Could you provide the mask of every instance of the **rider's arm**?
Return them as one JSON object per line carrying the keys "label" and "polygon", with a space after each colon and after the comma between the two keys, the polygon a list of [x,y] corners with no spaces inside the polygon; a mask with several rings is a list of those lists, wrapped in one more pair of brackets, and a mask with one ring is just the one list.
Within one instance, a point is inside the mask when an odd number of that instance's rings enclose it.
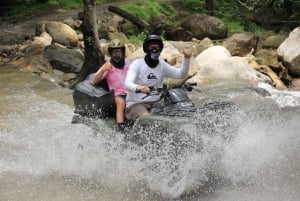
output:
{"label": "rider's arm", "polygon": [[165,72],[164,72],[166,77],[177,78],[183,78],[187,76],[189,69],[190,63],[190,59],[192,55],[192,52],[188,49],[183,49],[182,53],[183,53],[184,58],[183,62],[182,67],[178,69],[179,68],[172,68],[172,66],[168,65],[164,68]]}
{"label": "rider's arm", "polygon": [[96,73],[93,79],[93,84],[97,84],[98,83],[104,78],[106,74],[104,73],[107,71],[107,67],[106,66],[111,64],[109,63],[105,63],[104,65],[100,67],[100,68]]}
{"label": "rider's arm", "polygon": [[183,77],[187,76],[189,69],[190,63],[190,59],[185,57],[184,57],[182,66],[181,68],[177,68],[173,66],[169,65],[171,64],[166,63],[166,67],[164,68],[165,74],[166,77],[175,78],[185,78]]}
{"label": "rider's arm", "polygon": [[126,90],[135,92],[137,87],[137,84],[134,83],[136,79],[137,75],[136,66],[136,62],[135,62],[131,63],[131,64],[128,69],[127,75],[125,81],[125,86]]}

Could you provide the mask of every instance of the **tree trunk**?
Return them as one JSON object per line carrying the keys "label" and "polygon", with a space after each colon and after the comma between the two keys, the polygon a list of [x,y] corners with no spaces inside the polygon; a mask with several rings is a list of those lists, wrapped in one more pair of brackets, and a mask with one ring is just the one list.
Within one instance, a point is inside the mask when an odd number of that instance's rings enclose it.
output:
{"label": "tree trunk", "polygon": [[84,46],[84,56],[85,56],[83,65],[81,70],[78,74],[76,78],[71,87],[72,88],[79,82],[85,79],[87,75],[88,75],[97,71],[101,65],[105,62],[105,58],[103,53],[101,52],[98,33],[97,29],[96,4],[96,0],[83,0],[83,22],[81,26],[82,34],[83,32]]}
{"label": "tree trunk", "polygon": [[207,12],[207,14],[213,16],[214,14],[214,0],[205,0],[205,5]]}

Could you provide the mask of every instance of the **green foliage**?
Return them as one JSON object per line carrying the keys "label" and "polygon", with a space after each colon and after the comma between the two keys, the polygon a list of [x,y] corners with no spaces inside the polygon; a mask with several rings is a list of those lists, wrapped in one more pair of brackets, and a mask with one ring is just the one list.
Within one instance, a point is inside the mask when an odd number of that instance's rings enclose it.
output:
{"label": "green foliage", "polygon": [[[158,16],[162,14],[168,16],[168,25],[176,25],[176,15],[180,12],[174,8],[170,2],[166,1],[160,4],[158,1],[148,0],[136,0],[131,3],[127,0],[96,0],[97,4],[109,3],[116,2],[120,3],[125,2],[119,7],[136,17],[143,20],[148,20],[153,17]],[[229,32],[251,31],[258,32],[263,31],[260,27],[254,23],[246,20],[242,17],[242,13],[239,12],[239,3],[235,0],[214,0],[214,15],[222,20],[228,28]],[[36,10],[40,10],[54,8],[74,9],[82,6],[83,0],[17,0],[19,6],[13,6],[8,9],[0,9],[2,16],[25,17]],[[183,0],[179,2],[184,6],[185,11],[192,13],[208,13],[205,9],[206,0]],[[130,36],[130,40],[134,43],[137,43],[142,40],[143,34]],[[295,20],[299,18],[299,12],[294,12],[290,18]],[[264,1],[255,0],[250,1],[254,2],[254,6],[261,5]]]}
{"label": "green foliage", "polygon": [[48,0],[48,4],[53,5],[57,5],[55,6],[62,7],[68,9],[72,9],[80,7],[82,4],[82,0],[71,0],[73,1],[67,0]]}
{"label": "green foliage", "polygon": [[31,5],[35,3],[35,1],[33,0],[22,0],[20,3],[22,4]]}
{"label": "green foliage", "polygon": [[1,8],[0,9],[0,16],[4,17],[13,18],[24,18],[28,17],[28,14],[33,12],[39,9],[43,9],[44,8],[44,4],[32,4],[32,2],[27,1],[25,4],[24,0],[22,4],[18,4],[18,6],[9,6]]}
{"label": "green foliage", "polygon": [[[238,4],[236,0],[214,0],[214,15],[222,20],[228,28],[229,32],[239,32],[246,31],[261,32],[262,28],[258,25],[252,22],[248,21],[241,17],[242,15],[238,12],[239,10]],[[205,8],[205,0],[183,0],[182,2],[184,6],[189,12],[194,13],[205,13],[207,12]],[[255,3],[260,3],[260,1],[259,0],[255,0]]]}
{"label": "green foliage", "polygon": [[90,45],[92,45],[94,42],[93,38],[90,36],[89,35],[86,39],[87,43]]}
{"label": "green foliage", "polygon": [[[122,2],[122,0],[96,0],[96,2],[100,4],[105,3],[118,2]],[[125,0],[123,0],[123,1],[124,1]]]}
{"label": "green foliage", "polygon": [[120,6],[120,8],[124,10],[134,16],[138,18],[146,21],[153,17],[163,15],[168,16],[168,20],[166,23],[170,25],[174,24],[174,20],[173,20],[178,12],[175,8],[170,5],[170,3],[163,3],[161,4],[157,2],[159,1],[145,0],[138,0],[137,2],[133,3],[127,3]]}
{"label": "green foliage", "polygon": [[231,18],[223,18],[222,20],[226,25],[228,29],[229,32],[240,32],[244,31],[244,27],[240,21],[235,21]]}
{"label": "green foliage", "polygon": [[205,13],[205,3],[204,1],[206,0],[183,0],[182,2],[184,7],[188,10],[194,13]]}
{"label": "green foliage", "polygon": [[17,0],[18,5],[33,5],[46,3],[48,0]]}
{"label": "green foliage", "polygon": [[129,41],[134,44],[137,45],[141,45],[146,37],[146,33],[144,32],[141,33],[137,35],[133,35],[129,37]]}
{"label": "green foliage", "polygon": [[258,34],[264,31],[264,29],[258,25],[253,22],[252,22],[249,20],[243,18],[241,21],[242,24],[244,28],[244,31],[253,32]]}
{"label": "green foliage", "polygon": [[214,12],[215,16],[219,18],[225,23],[228,28],[229,32],[239,32],[244,31],[244,27],[242,23],[241,22],[242,18],[240,16],[237,11],[239,9],[237,4],[236,1],[234,2],[231,0],[226,0],[220,1],[222,0],[217,0],[216,4],[216,8]]}
{"label": "green foliage", "polygon": [[141,19],[148,19],[152,17],[157,16],[163,12],[165,12],[157,1],[145,0],[140,0],[136,2],[138,3],[130,3],[124,4],[120,6],[121,8],[122,9],[134,16]]}
{"label": "green foliage", "polygon": [[167,3],[162,3],[161,5],[162,13],[166,15],[167,17],[168,15],[168,19],[167,24],[170,25],[174,25],[176,24],[176,20],[172,20],[175,19],[178,12],[174,7]]}
{"label": "green foliage", "polygon": [[216,7],[214,12],[215,16],[219,18],[225,23],[228,28],[229,32],[238,32],[247,31],[254,32],[258,33],[262,31],[262,28],[254,23],[249,21],[242,17],[242,14],[239,13],[239,7],[237,1],[229,0],[216,0]]}

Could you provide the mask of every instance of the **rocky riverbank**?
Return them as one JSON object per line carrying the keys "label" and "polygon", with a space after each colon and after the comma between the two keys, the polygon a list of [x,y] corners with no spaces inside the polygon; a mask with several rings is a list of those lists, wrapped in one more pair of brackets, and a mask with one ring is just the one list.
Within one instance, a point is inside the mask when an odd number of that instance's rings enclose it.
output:
{"label": "rocky riverbank", "polygon": [[[172,64],[177,66],[181,64],[181,50],[187,47],[193,50],[194,56],[190,72],[191,81],[196,82],[201,85],[205,85],[210,84],[220,79],[224,80],[240,79],[252,82],[257,82],[261,81],[269,83],[279,89],[292,89],[299,90],[299,65],[298,60],[300,52],[294,51],[299,44],[299,27],[292,32],[279,34],[273,33],[269,33],[259,36],[253,33],[235,33],[222,40],[214,41],[207,37],[200,40],[195,38],[188,41],[165,41],[165,49],[162,54],[162,57]],[[2,22],[0,26],[1,30],[0,34],[3,39],[0,44],[0,62],[16,64],[24,69],[41,75],[49,79],[55,80],[63,86],[67,86],[80,70],[83,60],[83,37],[79,29],[81,21],[77,16],[81,9],[69,11],[56,11],[51,14],[38,15],[30,19],[14,23]],[[99,31],[108,37],[103,39],[101,44],[104,55],[106,51],[106,41],[115,37],[123,37],[126,41],[126,34],[119,31],[121,24],[124,20],[122,17],[116,16],[109,18],[100,17],[109,14],[107,9],[109,4],[97,7],[98,16],[107,27],[103,27],[99,26]],[[142,49],[133,44],[127,43],[127,57],[131,60],[143,56]],[[73,40],[72,44],[63,41],[70,40],[70,33],[72,33]]]}

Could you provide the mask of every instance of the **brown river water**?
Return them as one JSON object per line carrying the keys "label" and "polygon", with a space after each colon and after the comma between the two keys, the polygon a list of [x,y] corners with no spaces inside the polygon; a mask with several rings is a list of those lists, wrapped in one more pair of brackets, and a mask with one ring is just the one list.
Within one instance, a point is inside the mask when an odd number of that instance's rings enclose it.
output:
{"label": "brown river water", "polygon": [[[167,200],[204,201],[298,201],[300,197],[300,92],[278,91],[268,87],[272,95],[264,98],[242,88],[227,86],[201,87],[190,94],[197,104],[204,100],[226,99],[234,101],[236,106],[225,109],[200,108],[192,118],[183,125],[178,125],[182,132],[160,130],[161,144],[152,143],[140,146],[132,142],[126,142],[121,134],[115,132],[111,125],[112,120],[88,119],[86,123],[72,123],[74,109],[71,90],[59,86],[30,73],[24,72],[13,66],[0,65],[0,201],[7,201],[163,201]],[[154,124],[153,130],[157,131]]]}

